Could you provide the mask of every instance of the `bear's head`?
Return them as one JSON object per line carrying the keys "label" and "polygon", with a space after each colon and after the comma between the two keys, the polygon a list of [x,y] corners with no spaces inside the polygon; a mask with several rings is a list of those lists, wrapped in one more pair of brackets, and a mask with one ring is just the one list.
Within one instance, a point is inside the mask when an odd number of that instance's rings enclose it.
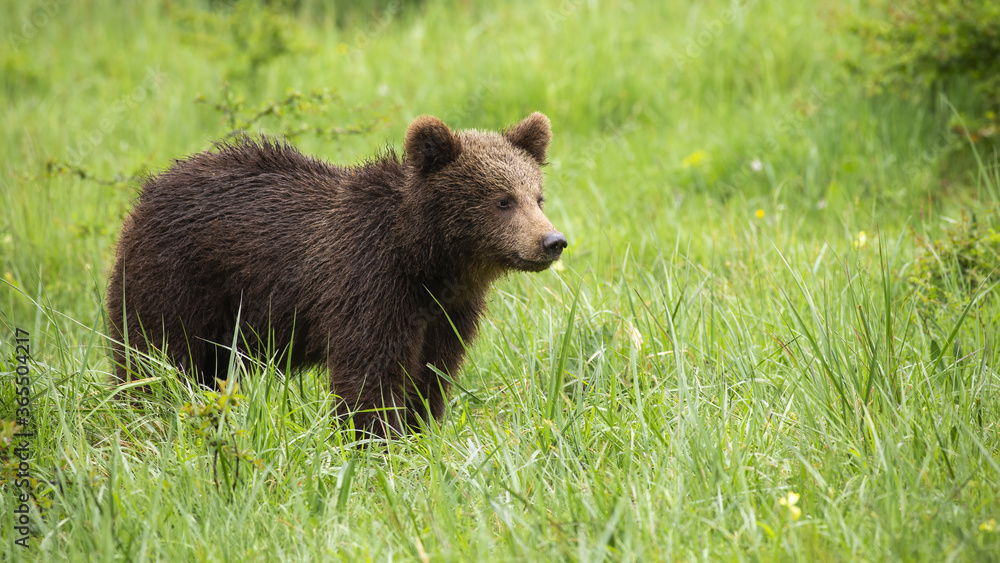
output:
{"label": "bear's head", "polygon": [[450,249],[450,254],[463,261],[471,261],[498,274],[508,270],[543,271],[559,258],[567,243],[566,238],[556,230],[543,211],[543,175],[541,170],[551,136],[550,121],[545,115],[536,112],[514,126],[500,133],[476,130],[453,131],[436,117],[422,116],[413,121],[406,134],[405,147],[409,181],[407,196],[420,214],[422,227],[437,235],[439,243]]}

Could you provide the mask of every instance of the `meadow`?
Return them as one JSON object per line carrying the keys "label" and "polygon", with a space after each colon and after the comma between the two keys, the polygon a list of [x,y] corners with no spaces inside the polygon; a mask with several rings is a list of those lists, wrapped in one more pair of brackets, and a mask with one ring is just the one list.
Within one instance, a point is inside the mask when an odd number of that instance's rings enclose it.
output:
{"label": "meadow", "polygon": [[[1000,560],[1000,303],[997,299],[1000,199],[996,152],[955,132],[975,95],[960,84],[941,95],[905,96],[870,91],[849,64],[866,56],[851,22],[884,16],[888,4],[850,1],[460,1],[349,3],[287,2],[41,0],[0,5],[0,101],[0,376],[0,539],[4,560],[312,560],[433,561]],[[326,416],[331,403],[322,369],[289,378],[273,362],[237,361],[223,390],[194,389],[165,364],[149,395],[134,401],[111,383],[103,300],[116,239],[144,176],[241,128],[288,136],[301,150],[335,163],[353,163],[401,143],[408,122],[420,114],[438,115],[454,128],[499,128],[542,110],[554,124],[546,176],[546,213],[570,243],[559,266],[537,275],[514,274],[498,282],[445,417],[422,433],[378,447],[358,448]],[[15,375],[23,364],[30,372],[29,468],[33,490],[27,535],[19,532]],[[19,358],[16,339],[27,333],[31,359]]]}

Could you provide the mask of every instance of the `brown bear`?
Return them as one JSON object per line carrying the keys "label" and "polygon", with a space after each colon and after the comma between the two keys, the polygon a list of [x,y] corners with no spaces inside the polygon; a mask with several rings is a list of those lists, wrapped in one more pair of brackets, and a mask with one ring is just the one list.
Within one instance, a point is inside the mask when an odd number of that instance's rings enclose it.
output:
{"label": "brown bear", "polygon": [[126,383],[146,374],[136,354],[159,350],[184,373],[209,386],[226,375],[232,351],[258,357],[269,353],[279,366],[298,370],[322,363],[329,369],[330,389],[339,397],[338,417],[353,416],[355,428],[383,437],[417,428],[422,418],[442,416],[449,383],[428,366],[454,377],[476,332],[490,284],[508,271],[543,271],[559,258],[568,242],[543,213],[543,164],[551,136],[549,119],[539,112],[501,133],[475,130],[452,131],[436,117],[420,116],[408,127],[402,160],[391,151],[355,167],[334,166],[306,156],[281,141],[243,136],[181,161],[144,183],[136,206],[124,223],[106,297],[116,379]]}

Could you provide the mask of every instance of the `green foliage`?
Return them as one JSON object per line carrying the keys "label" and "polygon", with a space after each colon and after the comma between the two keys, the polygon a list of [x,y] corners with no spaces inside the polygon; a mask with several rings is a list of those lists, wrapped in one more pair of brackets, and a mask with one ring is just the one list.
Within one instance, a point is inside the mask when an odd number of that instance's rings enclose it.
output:
{"label": "green foliage", "polygon": [[5,90],[4,94],[9,97],[15,94],[36,93],[44,93],[46,84],[46,78],[43,70],[31,61],[25,53],[17,50],[2,50],[0,54],[0,84]]}
{"label": "green foliage", "polygon": [[934,317],[945,311],[961,311],[980,291],[990,290],[1000,277],[1000,219],[1000,210],[994,209],[993,213],[986,211],[985,220],[977,220],[975,216],[963,213],[960,220],[946,228],[943,238],[931,240],[918,234],[916,238],[918,250],[913,262],[909,280],[913,287],[918,301],[925,316]]}
{"label": "green foliage", "polygon": [[890,4],[888,20],[869,20],[859,25],[856,30],[865,43],[867,59],[855,68],[863,70],[871,88],[920,97],[935,93],[952,91],[957,84],[970,83],[977,97],[966,107],[960,108],[963,112],[977,112],[969,117],[970,131],[960,130],[975,140],[984,139],[994,144],[1000,141],[1000,3],[980,0],[910,0],[899,4]]}
{"label": "green foliage", "polygon": [[[195,103],[207,105],[222,116],[223,129],[213,137],[228,138],[236,134],[261,130],[292,140],[307,134],[326,139],[332,139],[344,136],[368,134],[390,122],[390,113],[379,111],[380,103],[360,104],[346,109],[354,122],[347,125],[317,125],[317,121],[329,121],[330,106],[344,106],[343,98],[328,89],[304,93],[291,90],[282,98],[264,101],[254,107],[248,107],[244,96],[234,91],[229,83],[222,83],[218,99],[213,100],[204,95],[197,95]],[[102,177],[88,167],[54,158],[50,158],[45,164],[42,177],[70,176],[85,181],[120,188],[137,185],[142,181],[144,170],[140,167],[128,174],[119,174],[109,178]],[[396,112],[399,108],[390,108],[389,112]],[[35,174],[27,177],[39,179]]]}
{"label": "green foliage", "polygon": [[216,488],[220,486],[219,473],[220,464],[222,469],[222,479],[226,488],[235,491],[240,479],[240,462],[262,469],[262,461],[256,458],[252,451],[239,447],[238,438],[246,437],[246,431],[235,424],[234,411],[245,398],[238,391],[238,383],[234,380],[216,380],[220,391],[206,391],[202,401],[184,404],[181,411],[185,416],[185,421],[212,456],[212,467]]}
{"label": "green foliage", "polygon": [[228,80],[253,79],[263,67],[286,56],[301,52],[306,49],[299,28],[299,20],[286,13],[282,2],[258,2],[254,0],[239,0],[232,2],[222,2],[213,10],[174,8],[172,15],[185,30],[184,41],[197,49],[206,51],[216,60],[225,62],[225,75]]}
{"label": "green foliage", "polygon": [[390,121],[389,114],[377,112],[378,102],[348,108],[348,113],[354,117],[354,123],[345,126],[331,125],[316,125],[317,121],[325,121],[331,104],[343,105],[343,98],[328,89],[319,90],[304,94],[298,91],[291,90],[281,99],[265,101],[253,108],[247,108],[244,96],[234,92],[228,83],[223,83],[219,99],[211,100],[200,94],[195,102],[208,105],[221,114],[227,130],[222,134],[226,137],[258,128],[267,118],[274,118],[278,123],[277,134],[289,139],[295,139],[305,133],[328,139],[349,135],[367,134]]}
{"label": "green foliage", "polygon": [[14,421],[8,421],[0,419],[0,485],[6,485],[13,482],[17,471],[18,459],[12,453],[16,438],[15,434],[19,432],[23,427],[19,425]]}

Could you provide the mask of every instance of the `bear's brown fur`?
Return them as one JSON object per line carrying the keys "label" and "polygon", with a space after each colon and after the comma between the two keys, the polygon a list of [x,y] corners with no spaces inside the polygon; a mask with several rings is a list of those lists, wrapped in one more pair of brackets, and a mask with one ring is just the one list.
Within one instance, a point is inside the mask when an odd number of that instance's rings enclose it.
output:
{"label": "bear's brown fur", "polygon": [[421,418],[442,416],[448,383],[427,366],[455,375],[476,332],[490,284],[508,270],[542,271],[559,257],[566,243],[541,210],[543,177],[541,169],[551,134],[548,117],[537,112],[503,133],[472,130],[453,131],[435,117],[418,117],[407,130],[402,161],[391,152],[356,167],[337,167],[305,156],[286,144],[264,138],[243,137],[182,161],[144,183],[139,200],[123,227],[106,299],[117,379],[125,383],[142,374],[135,353],[159,349],[181,370],[209,386],[226,372],[235,335],[238,352],[257,356],[269,352],[294,369],[325,363],[329,370],[330,388],[342,399],[337,415],[353,414],[356,427],[383,436],[415,426]]}

